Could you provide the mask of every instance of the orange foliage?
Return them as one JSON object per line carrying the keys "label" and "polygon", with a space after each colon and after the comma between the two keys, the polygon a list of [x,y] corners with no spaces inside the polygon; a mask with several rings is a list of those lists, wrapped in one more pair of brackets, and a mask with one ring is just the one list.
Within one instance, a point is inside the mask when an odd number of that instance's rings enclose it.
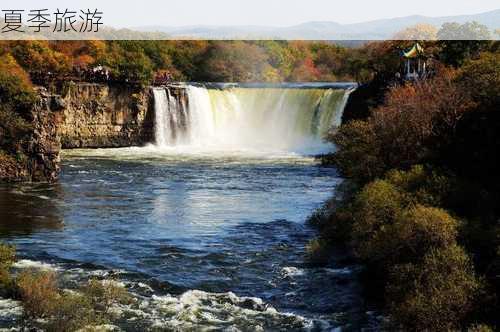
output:
{"label": "orange foliage", "polygon": [[17,80],[26,88],[31,88],[32,86],[29,76],[17,62],[11,54],[7,54],[0,57],[0,71],[3,75],[8,76],[12,76],[17,77]]}
{"label": "orange foliage", "polygon": [[298,65],[293,71],[291,75],[294,81],[317,81],[320,76],[320,71],[316,68],[314,63],[311,57],[308,57],[301,61]]}
{"label": "orange foliage", "polygon": [[78,67],[83,69],[87,69],[89,66],[95,62],[95,59],[91,56],[87,54],[83,54],[85,55],[81,55],[75,58],[73,62],[73,66]]}

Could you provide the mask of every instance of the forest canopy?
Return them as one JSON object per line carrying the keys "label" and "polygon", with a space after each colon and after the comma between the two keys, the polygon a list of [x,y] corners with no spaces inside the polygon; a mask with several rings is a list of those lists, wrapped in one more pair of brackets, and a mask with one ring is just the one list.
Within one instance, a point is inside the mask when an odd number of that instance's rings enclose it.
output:
{"label": "forest canopy", "polygon": [[[41,84],[51,79],[79,79],[78,75],[101,65],[108,69],[113,81],[146,85],[152,82],[158,73],[168,73],[172,80],[177,81],[271,82],[318,81],[365,81],[372,77],[363,67],[370,53],[361,51],[358,47],[346,47],[329,42],[285,41],[205,41],[201,40],[183,41],[37,41],[0,41],[0,51],[11,55],[22,68],[36,81]],[[42,75],[43,79],[37,80]]]}

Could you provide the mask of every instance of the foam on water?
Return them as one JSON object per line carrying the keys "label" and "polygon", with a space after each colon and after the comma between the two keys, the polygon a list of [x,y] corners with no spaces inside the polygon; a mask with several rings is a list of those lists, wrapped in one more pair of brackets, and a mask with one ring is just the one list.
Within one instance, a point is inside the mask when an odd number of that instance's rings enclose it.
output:
{"label": "foam on water", "polygon": [[295,267],[284,267],[281,272],[285,277],[289,277],[302,276],[305,274],[305,271],[302,269]]}
{"label": "foam on water", "polygon": [[35,269],[46,270],[56,271],[60,269],[55,265],[42,262],[38,261],[35,261],[27,259],[22,259],[20,260],[19,260],[13,264],[13,267],[19,269],[27,269],[31,268]]}
{"label": "foam on water", "polygon": [[132,160],[135,162],[144,163],[167,162],[171,163],[200,162],[205,162],[227,164],[246,164],[250,165],[263,164],[291,164],[312,165],[317,163],[314,156],[305,151],[301,152],[296,152],[265,149],[258,150],[254,149],[221,150],[220,148],[213,148],[190,146],[165,146],[161,147],[151,144],[141,147],[134,147],[107,149],[88,149],[64,150],[62,154],[63,158],[67,157],[76,158],[95,158],[117,160]]}
{"label": "foam on water", "polygon": [[7,325],[13,322],[17,321],[21,319],[23,314],[23,308],[21,302],[9,299],[0,298],[0,330],[2,329],[2,325]]}
{"label": "foam on water", "polygon": [[[101,326],[103,330],[108,331],[120,330],[119,326],[122,325],[138,329],[197,330],[250,330],[254,331],[277,330],[299,330],[326,329],[331,325],[326,321],[319,319],[309,319],[297,314],[277,311],[274,307],[257,297],[238,296],[232,292],[216,293],[193,289],[186,291],[179,295],[168,294],[162,295],[156,295],[150,286],[142,282],[137,282],[118,278],[112,279],[106,279],[107,277],[125,272],[76,269],[69,269],[62,266],[50,264],[38,261],[20,260],[14,265],[18,269],[58,270],[61,287],[69,286],[73,287],[90,278],[101,277],[102,284],[112,284],[125,287],[134,300],[127,304],[112,304],[108,311],[113,317],[112,324]],[[8,299],[0,299],[0,322],[12,327],[22,324],[21,320],[23,311],[21,302]],[[64,292],[75,293],[74,289],[64,287]]]}

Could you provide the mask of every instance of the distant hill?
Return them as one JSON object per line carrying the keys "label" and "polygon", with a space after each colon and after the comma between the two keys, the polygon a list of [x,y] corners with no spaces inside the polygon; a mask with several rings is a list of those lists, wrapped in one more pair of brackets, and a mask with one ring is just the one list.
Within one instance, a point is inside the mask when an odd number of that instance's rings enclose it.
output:
{"label": "distant hill", "polygon": [[[276,39],[299,40],[328,40],[345,41],[349,44],[357,43],[364,40],[382,40],[391,39],[398,32],[410,26],[420,23],[430,24],[438,28],[444,23],[449,22],[463,23],[475,21],[488,27],[491,33],[500,28],[500,9],[492,11],[473,15],[449,16],[443,17],[411,16],[388,19],[384,19],[352,24],[342,24],[335,22],[309,22],[287,27],[251,26],[208,26],[204,25],[176,27],[164,26],[148,26],[118,29],[108,26],[100,28],[98,33],[80,33],[75,31],[63,32],[53,32],[52,27],[39,33],[34,33],[25,25],[21,28],[25,33],[16,32],[0,33],[0,40],[11,39],[41,39],[64,40],[104,39],[113,40],[157,40],[180,39]],[[0,26],[4,25],[3,18],[0,18]],[[493,38],[498,39],[499,35],[492,34]]]}
{"label": "distant hill", "polygon": [[493,11],[471,15],[449,16],[443,17],[411,16],[387,19],[383,19],[353,24],[341,24],[334,22],[308,22],[294,26],[284,27],[254,26],[192,26],[176,27],[154,26],[137,27],[133,30],[148,32],[161,32],[166,33],[173,38],[231,39],[298,39],[321,40],[366,40],[389,39],[397,32],[407,27],[420,23],[432,24],[438,28],[444,23],[449,22],[463,23],[473,21],[487,26],[492,32],[500,27],[500,9]]}

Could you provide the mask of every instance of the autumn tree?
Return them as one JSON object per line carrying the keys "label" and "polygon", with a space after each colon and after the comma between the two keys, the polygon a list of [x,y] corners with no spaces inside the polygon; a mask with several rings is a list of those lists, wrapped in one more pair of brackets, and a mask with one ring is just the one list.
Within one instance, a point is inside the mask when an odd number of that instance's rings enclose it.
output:
{"label": "autumn tree", "polygon": [[241,41],[235,41],[233,42],[214,42],[208,51],[207,56],[202,65],[203,71],[202,77],[209,81],[232,82],[241,82],[258,81],[262,79],[262,74],[267,66],[267,55],[259,46]]}
{"label": "autumn tree", "polygon": [[28,74],[21,68],[10,54],[4,54],[0,59],[0,149],[14,154],[19,148],[19,144],[30,129],[30,117],[29,112],[36,99]]}

